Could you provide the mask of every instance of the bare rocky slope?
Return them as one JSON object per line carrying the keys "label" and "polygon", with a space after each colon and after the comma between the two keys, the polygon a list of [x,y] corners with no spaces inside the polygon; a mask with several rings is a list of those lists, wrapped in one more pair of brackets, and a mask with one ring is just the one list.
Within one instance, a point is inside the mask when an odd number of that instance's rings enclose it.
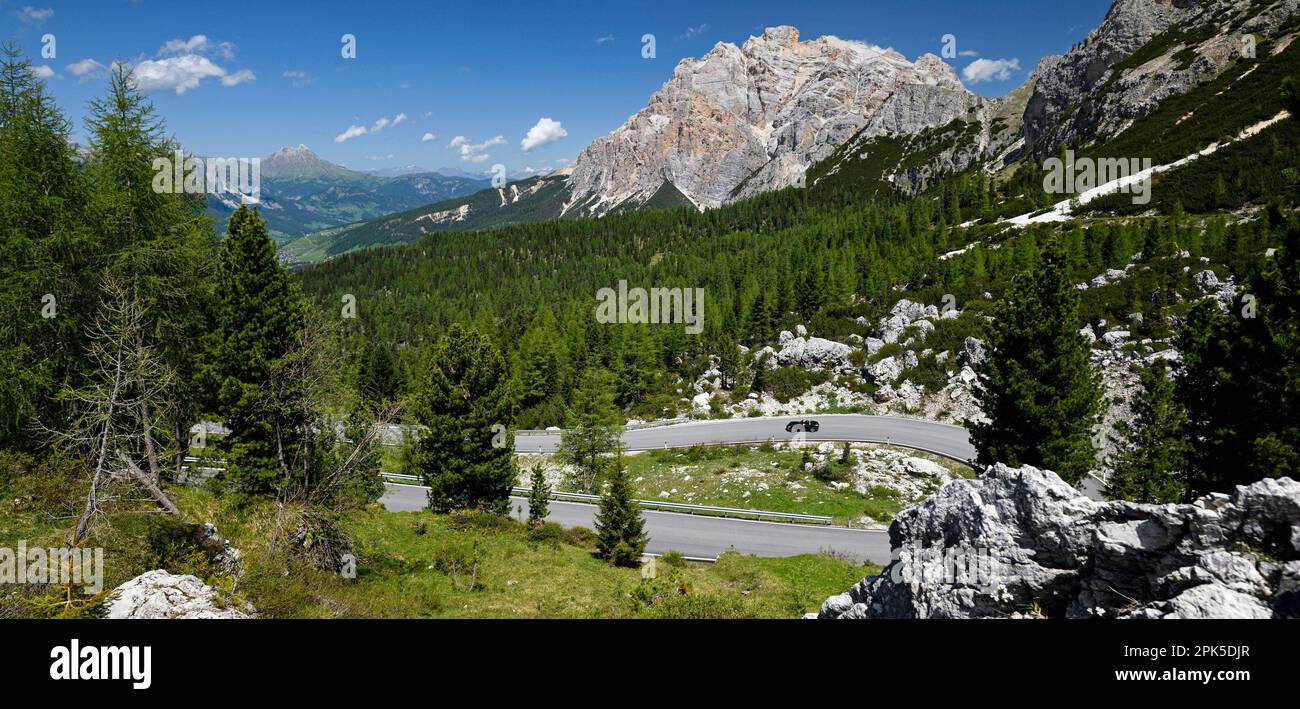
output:
{"label": "bare rocky slope", "polygon": [[667,182],[699,208],[713,207],[754,194],[800,184],[807,167],[831,154],[837,146],[864,130],[872,134],[909,134],[948,123],[987,102],[966,90],[950,67],[933,54],[922,55],[914,64],[894,51],[828,36],[802,42],[795,27],[774,27],[740,45],[720,43],[701,59],[689,58],[678,63],[671,80],[650,98],[648,105],[608,136],[598,139],[578,157],[570,183],[571,198],[564,210],[599,216],[627,203],[646,203]]}
{"label": "bare rocky slope", "polygon": [[1237,489],[1232,495],[1212,494],[1189,504],[1153,505],[1089,500],[1053,473],[1029,467],[1009,468],[998,463],[974,480],[951,480],[931,499],[898,515],[888,531],[895,558],[879,576],[865,578],[847,592],[827,599],[818,618],[1108,617],[1113,618],[1300,618],[1300,483],[1289,478],[1267,479]]}

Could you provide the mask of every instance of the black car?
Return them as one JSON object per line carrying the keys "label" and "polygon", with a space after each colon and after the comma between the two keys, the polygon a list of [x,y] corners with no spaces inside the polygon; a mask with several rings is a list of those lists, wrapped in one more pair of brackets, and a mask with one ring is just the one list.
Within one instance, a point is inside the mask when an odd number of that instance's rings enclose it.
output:
{"label": "black car", "polygon": [[819,424],[816,420],[804,419],[788,422],[785,429],[788,433],[797,431],[808,432],[815,432],[819,430]]}

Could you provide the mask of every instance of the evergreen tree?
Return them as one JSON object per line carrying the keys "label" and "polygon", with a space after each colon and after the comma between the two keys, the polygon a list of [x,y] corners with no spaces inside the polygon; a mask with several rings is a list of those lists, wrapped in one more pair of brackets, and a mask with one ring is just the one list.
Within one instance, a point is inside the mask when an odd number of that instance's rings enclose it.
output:
{"label": "evergreen tree", "polygon": [[613,401],[614,382],[612,376],[605,370],[591,369],[584,373],[581,383],[575,391],[568,415],[567,429],[561,434],[561,442],[556,456],[559,460],[575,467],[577,474],[577,485],[583,492],[590,493],[596,490],[608,466],[607,457],[617,449],[622,433],[619,412]]}
{"label": "evergreen tree", "polygon": [[1291,475],[1300,464],[1300,378],[1300,228],[1287,225],[1283,244],[1254,283],[1249,299],[1241,297],[1223,313],[1216,301],[1206,300],[1193,307],[1176,341],[1182,356],[1182,373],[1176,396],[1187,412],[1188,443],[1192,446],[1187,481],[1192,493],[1229,492],[1236,486],[1264,478]]}
{"label": "evergreen tree", "polygon": [[541,525],[549,514],[549,503],[551,490],[547,482],[541,464],[535,464],[530,471],[530,490],[528,498],[529,507],[528,526],[537,527]]}
{"label": "evergreen tree", "polygon": [[1117,426],[1117,453],[1112,462],[1112,472],[1107,482],[1107,496],[1111,499],[1148,503],[1170,503],[1180,501],[1184,496],[1185,488],[1184,477],[1190,445],[1184,440],[1186,413],[1175,398],[1175,382],[1169,375],[1169,369],[1165,360],[1157,360],[1140,372],[1142,390],[1132,401],[1133,421],[1121,421]]}
{"label": "evergreen tree", "polygon": [[436,511],[476,508],[502,513],[508,509],[510,491],[517,477],[512,436],[509,431],[513,404],[510,378],[504,361],[495,344],[486,336],[457,323],[452,325],[436,344],[426,378],[416,395],[414,417],[425,429],[407,451],[407,469],[421,476],[429,489],[429,506]]}
{"label": "evergreen tree", "polygon": [[617,566],[633,567],[638,565],[648,540],[639,506],[633,500],[633,489],[620,452],[616,457],[599,504],[599,510],[595,523],[598,552],[602,558]]}
{"label": "evergreen tree", "polygon": [[398,396],[398,378],[394,365],[394,359],[388,347],[382,343],[372,342],[366,347],[366,354],[358,374],[358,392],[363,400],[373,409],[395,401]]}
{"label": "evergreen tree", "polygon": [[70,127],[15,44],[0,45],[0,446],[35,448],[37,441],[27,434],[37,418],[57,427],[65,415],[55,394],[63,384],[75,384],[89,324],[96,311],[84,303],[97,283],[90,269],[99,250],[89,241],[84,204],[85,186],[70,144]]}
{"label": "evergreen tree", "polygon": [[1046,249],[1031,270],[1016,277],[1007,296],[995,308],[995,319],[988,330],[987,357],[978,370],[977,398],[989,421],[971,425],[971,439],[977,450],[977,462],[984,465],[1000,462],[1015,466],[1026,464],[1055,471],[1066,481],[1076,485],[1096,464],[1096,453],[1092,444],[1092,431],[1097,422],[1102,395],[1099,373],[1090,364],[1088,343],[1079,332],[1078,296],[1065,270],[1059,249],[1054,242]]}
{"label": "evergreen tree", "polygon": [[[204,351],[195,332],[207,317],[214,298],[212,290],[213,264],[217,241],[211,222],[206,216],[207,198],[199,184],[172,184],[169,190],[159,176],[172,173],[176,144],[165,136],[165,127],[124,63],[113,64],[106,94],[90,102],[87,123],[90,144],[85,168],[90,184],[87,209],[92,213],[104,277],[127,283],[149,316],[143,335],[178,376],[169,398],[173,404],[164,411],[143,411],[151,431],[154,422],[170,416],[177,464],[184,453],[189,426],[197,418],[199,393],[192,382]],[[150,450],[146,456],[152,473],[158,474],[158,451]],[[189,161],[180,167],[192,173]]]}
{"label": "evergreen tree", "polygon": [[306,423],[296,405],[279,405],[271,393],[280,382],[273,381],[275,370],[294,348],[303,331],[304,305],[293,282],[276,256],[276,249],[258,212],[242,206],[230,216],[227,237],[220,246],[213,330],[208,340],[210,354],[201,375],[207,383],[214,410],[232,431],[228,439],[230,463],[225,476],[236,492],[249,496],[275,491],[277,479],[290,477],[289,464],[296,456],[299,437]]}

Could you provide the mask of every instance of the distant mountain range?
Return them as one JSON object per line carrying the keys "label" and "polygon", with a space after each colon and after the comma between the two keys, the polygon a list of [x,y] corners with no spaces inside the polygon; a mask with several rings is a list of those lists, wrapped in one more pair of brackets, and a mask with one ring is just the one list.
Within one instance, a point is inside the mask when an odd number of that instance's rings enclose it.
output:
{"label": "distant mountain range", "polygon": [[[1299,0],[1242,3],[1231,0],[1115,0],[1101,25],[1065,55],[1045,57],[1023,85],[1003,98],[989,100],[967,91],[949,65],[929,53],[912,62],[895,52],[829,36],[803,42],[793,27],[774,27],[738,46],[721,42],[702,58],[686,58],[644,108],[611,133],[593,142],[569,168],[378,218],[310,234],[285,248],[294,258],[311,262],[364,247],[415,241],[429,232],[470,230],[560,218],[597,217],[618,212],[688,206],[703,210],[781,188],[853,183],[855,192],[919,193],[945,176],[971,170],[1004,175],[1070,148],[1127,157],[1179,158],[1143,153],[1147,129],[1128,131],[1134,124],[1195,94],[1200,106],[1195,112],[1149,122],[1192,137],[1222,123],[1221,113],[1246,120],[1259,106],[1243,99],[1265,77],[1287,71],[1295,53],[1286,51],[1300,30]],[[1251,77],[1255,64],[1274,67]]]}
{"label": "distant mountain range", "polygon": [[[490,185],[486,177],[454,176],[424,171],[381,176],[351,170],[322,159],[305,145],[281,148],[261,161],[260,211],[277,241],[286,242],[311,232],[403,211],[419,205],[471,194]],[[222,194],[209,197],[209,212],[222,222],[240,203],[234,195]]]}

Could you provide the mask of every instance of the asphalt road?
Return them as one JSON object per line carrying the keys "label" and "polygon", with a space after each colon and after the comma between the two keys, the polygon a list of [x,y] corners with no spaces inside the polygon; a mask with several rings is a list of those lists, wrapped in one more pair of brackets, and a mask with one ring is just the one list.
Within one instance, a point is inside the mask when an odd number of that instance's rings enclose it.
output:
{"label": "asphalt road", "polygon": [[[692,422],[658,427],[627,430],[622,439],[627,450],[681,447],[700,444],[758,443],[771,439],[779,441],[792,439],[796,434],[785,432],[785,424],[808,417],[820,423],[819,432],[806,434],[807,441],[848,441],[890,444],[937,454],[962,462],[974,459],[975,452],[966,429],[958,426],[915,419],[851,414],[747,418]],[[559,432],[519,434],[515,435],[515,451],[521,453],[554,451],[560,440]]]}
{"label": "asphalt road", "polygon": [[[767,557],[777,557],[829,551],[845,554],[858,560],[885,564],[891,559],[887,532],[702,516],[678,513],[642,510],[650,539],[646,551],[659,554],[674,550],[690,557],[714,558],[727,549]],[[566,527],[581,526],[593,528],[597,507],[589,504],[551,501],[548,520]],[[425,487],[389,483],[381,502],[391,511],[416,511],[424,508],[426,503]],[[512,497],[512,513],[526,517],[528,504],[524,497]]]}

